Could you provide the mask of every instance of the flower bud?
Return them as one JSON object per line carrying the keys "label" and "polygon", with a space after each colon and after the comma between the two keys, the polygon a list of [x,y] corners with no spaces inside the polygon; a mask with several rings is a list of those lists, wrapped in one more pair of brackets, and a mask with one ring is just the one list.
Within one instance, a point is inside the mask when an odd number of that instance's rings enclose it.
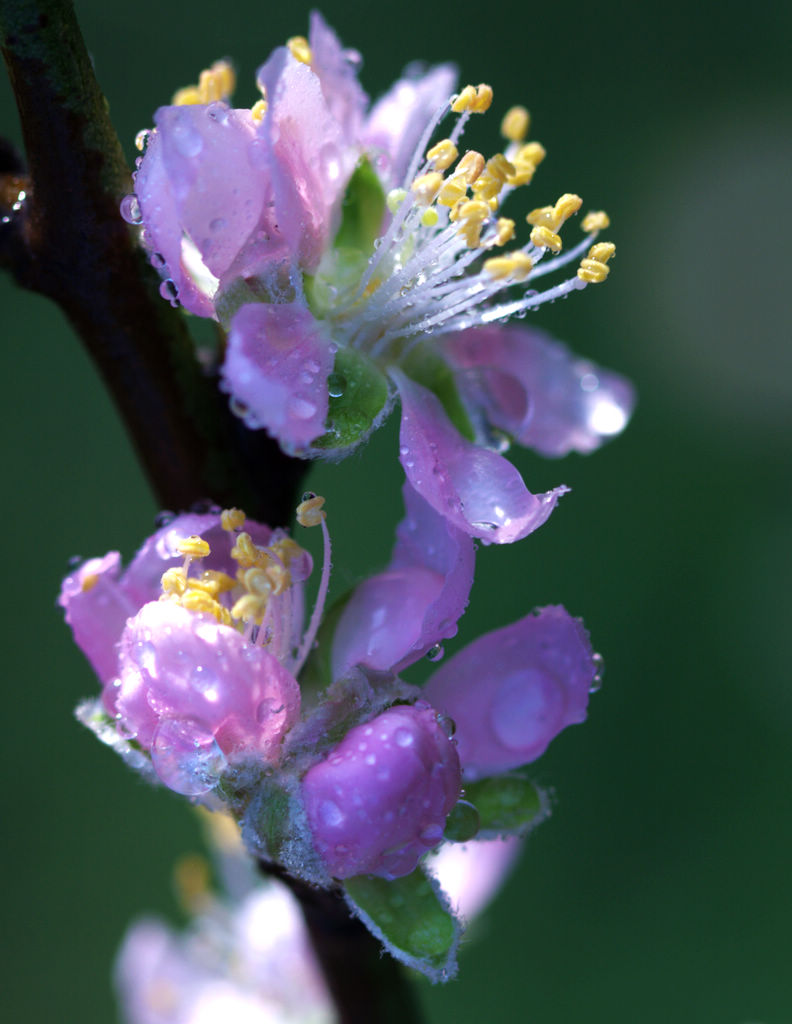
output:
{"label": "flower bud", "polygon": [[327,758],[310,768],[303,781],[303,798],[315,846],[332,876],[341,878],[370,873],[393,879],[412,872],[422,854],[439,844],[447,816],[459,796],[461,773],[455,746],[440,726],[436,711],[423,701],[414,706],[396,705],[365,724],[353,728]]}

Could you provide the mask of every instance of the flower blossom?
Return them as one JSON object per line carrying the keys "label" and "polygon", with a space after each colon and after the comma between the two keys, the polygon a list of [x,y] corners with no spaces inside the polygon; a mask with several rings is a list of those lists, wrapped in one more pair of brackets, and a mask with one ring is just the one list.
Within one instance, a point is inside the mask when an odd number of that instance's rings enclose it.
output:
{"label": "flower blossom", "polygon": [[[101,726],[104,715],[110,717],[119,736],[146,752],[159,779],[177,792],[196,797],[213,789],[227,764],[254,758],[263,764],[277,764],[283,739],[300,714],[300,691],[295,677],[313,643],[319,612],[303,635],[303,581],[311,574],[312,558],[283,531],[250,522],[243,531],[244,515],[235,509],[222,513],[180,515],[160,528],[144,545],[123,573],[117,551],[87,562],[64,581],[59,599],[78,643],[94,667],[102,684],[101,708],[86,707],[87,720]],[[303,504],[303,518],[316,514],[311,499]]]}
{"label": "flower blossom", "polygon": [[[163,278],[163,293],[197,315],[217,318],[228,333],[220,380],[249,427],[267,429],[291,455],[338,458],[352,451],[387,415],[398,398],[401,405],[400,461],[413,488],[459,529],[486,542],[507,543],[524,537],[547,519],[565,487],[534,496],[503,454],[512,439],[549,456],[591,451],[623,428],[633,406],[632,390],[624,378],[579,359],[542,333],[502,322],[606,278],[614,246],[596,239],[609,220],[600,210],[583,217],[584,238],[564,252],[561,228],[581,207],[581,198],[569,193],[528,213],[528,240],[517,243],[518,226],[500,212],[512,191],[529,185],[546,152],[539,142],[528,141],[529,116],[522,106],[507,111],[500,126],[506,145],[491,157],[459,147],[468,119],[486,112],[493,99],[489,86],[455,88],[455,73],[450,66],[411,72],[370,108],[357,79],[358,54],[344,49],[320,16],[312,14],[308,40],[297,36],[271,54],[256,76],[262,96],[250,109],[229,106],[234,74],[226,63],[217,64],[155,115],[155,129],[143,134],[134,195],[125,199],[124,216],[143,227],[142,238]],[[542,276],[578,265],[570,276],[542,291],[535,286]]]}

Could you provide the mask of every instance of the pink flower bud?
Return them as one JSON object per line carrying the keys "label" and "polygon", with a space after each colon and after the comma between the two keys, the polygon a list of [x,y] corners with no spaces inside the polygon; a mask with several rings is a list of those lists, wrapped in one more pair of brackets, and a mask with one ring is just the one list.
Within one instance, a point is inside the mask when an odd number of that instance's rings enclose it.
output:
{"label": "pink flower bud", "polygon": [[344,878],[362,874],[375,874],[390,879],[411,873],[421,856],[440,842],[447,816],[459,796],[461,774],[456,748],[439,724],[437,712],[423,701],[413,706],[394,706],[365,724],[353,728],[327,758],[310,768],[303,782],[303,796],[315,846],[333,877]]}

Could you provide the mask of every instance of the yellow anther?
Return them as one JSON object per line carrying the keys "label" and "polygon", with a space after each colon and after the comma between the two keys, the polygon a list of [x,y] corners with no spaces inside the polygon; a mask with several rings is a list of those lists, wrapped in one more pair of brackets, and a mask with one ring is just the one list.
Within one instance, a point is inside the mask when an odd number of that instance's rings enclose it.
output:
{"label": "yellow anther", "polygon": [[210,614],[220,623],[226,625],[231,625],[231,618],[227,609],[209,595],[199,590],[190,588],[179,598],[179,604],[184,608],[192,612]]}
{"label": "yellow anther", "polygon": [[242,510],[235,508],[226,509],[221,512],[221,526],[223,530],[230,532],[240,529],[244,525],[245,519],[245,514]]}
{"label": "yellow anther", "polygon": [[306,38],[301,36],[296,36],[289,39],[286,44],[292,56],[299,62],[310,65],[313,58],[312,51]]}
{"label": "yellow anther", "polygon": [[514,142],[521,142],[527,134],[530,123],[530,115],[526,108],[522,106],[514,106],[508,110],[501,123],[501,134],[506,138]]}
{"label": "yellow anther", "polygon": [[258,99],[251,109],[251,114],[252,118],[255,123],[260,123],[266,113],[268,106],[266,99]]}
{"label": "yellow anther", "polygon": [[460,220],[475,221],[481,223],[489,217],[491,211],[488,204],[480,200],[475,199],[466,202],[461,205],[458,216]]}
{"label": "yellow anther", "polygon": [[615,246],[611,243],[597,243],[589,249],[588,256],[582,260],[577,273],[579,279],[587,283],[600,283],[604,281],[610,272],[606,262],[615,254]]}
{"label": "yellow anther", "polygon": [[515,232],[515,223],[512,219],[506,218],[499,218],[496,225],[497,229],[497,233],[495,239],[495,244],[501,246],[514,238]]}
{"label": "yellow anther", "polygon": [[529,275],[533,265],[531,259],[520,250],[489,259],[484,262],[483,267],[492,277],[499,280],[508,278],[512,278],[516,281],[524,281]]}
{"label": "yellow anther", "polygon": [[489,207],[492,212],[496,212],[498,209],[500,204],[500,200],[498,196],[492,196],[487,202]]}
{"label": "yellow anther", "polygon": [[426,152],[426,159],[431,162],[435,170],[442,171],[446,170],[457,159],[458,153],[458,149],[450,139],[443,139]]}
{"label": "yellow anther", "polygon": [[537,247],[550,249],[553,253],[559,253],[562,248],[562,242],[560,236],[544,225],[540,225],[533,228],[530,235],[531,242]]}
{"label": "yellow anther", "polygon": [[512,162],[530,163],[536,166],[542,162],[546,156],[546,151],[540,142],[533,141],[522,146],[514,158]]}
{"label": "yellow anther", "polygon": [[592,211],[587,213],[582,222],[582,227],[584,231],[588,233],[605,229],[610,226],[610,220],[607,214],[603,211]]}
{"label": "yellow anther", "polygon": [[196,105],[202,103],[199,90],[197,86],[188,86],[178,90],[172,97],[171,104],[176,106],[187,105]]}
{"label": "yellow anther", "polygon": [[476,198],[487,200],[497,197],[506,182],[508,176],[515,173],[515,166],[502,154],[496,154],[487,161],[485,169],[478,177],[473,187]]}
{"label": "yellow anther", "polygon": [[323,497],[317,495],[313,495],[304,499],[297,508],[296,513],[296,517],[299,524],[305,527],[310,527],[320,525],[321,521],[325,519],[325,513],[322,508],[325,502]]}
{"label": "yellow anther", "polygon": [[555,205],[538,208],[530,212],[526,218],[527,222],[533,226],[546,228],[551,232],[557,232],[567,219],[579,210],[582,203],[581,198],[574,194],[563,194],[557,201]]}
{"label": "yellow anther", "polygon": [[258,567],[254,567],[244,571],[241,576],[241,581],[248,593],[260,598],[267,599],[273,590],[273,585],[267,570]]}
{"label": "yellow anther", "polygon": [[401,188],[397,188],[389,191],[386,197],[386,204],[390,213],[395,213],[406,197],[407,193],[405,189]]}
{"label": "yellow anther", "polygon": [[471,150],[466,152],[458,163],[456,173],[465,177],[468,185],[472,185],[483,171],[485,167],[485,160],[482,154],[476,151]]}
{"label": "yellow anther", "polygon": [[491,105],[493,98],[493,90],[488,84],[480,84],[476,90],[476,97],[471,109],[475,113],[485,113]]}
{"label": "yellow anther", "polygon": [[433,206],[425,210],[421,218],[421,222],[424,226],[431,227],[436,226],[439,220],[439,215],[437,211]]}
{"label": "yellow anther", "polygon": [[273,562],[266,570],[266,574],[270,583],[272,588],[272,592],[276,595],[280,594],[289,589],[291,585],[291,574],[289,570],[283,566]]}
{"label": "yellow anther", "polygon": [[417,202],[421,205],[428,205],[434,200],[443,184],[443,178],[441,174],[437,172],[430,172],[416,178],[411,185],[411,190],[415,196]]}
{"label": "yellow anther", "polygon": [[227,592],[234,588],[236,581],[231,577],[222,571],[208,570],[201,573],[200,577],[195,578],[191,577],[186,581],[190,588],[199,590],[216,598],[219,594]]}
{"label": "yellow anther", "polygon": [[94,588],[99,580],[99,574],[89,574],[84,576],[81,583],[81,590],[84,594]]}
{"label": "yellow anther", "polygon": [[278,558],[287,566],[296,558],[301,556],[305,553],[303,548],[291,537],[284,536],[271,545],[271,549]]}
{"label": "yellow anther", "polygon": [[236,81],[234,69],[228,61],[221,60],[216,62],[208,69],[203,70],[200,74],[198,84],[189,86],[177,91],[172,100],[172,105],[184,105],[207,104],[215,101],[228,99],[234,91]]}
{"label": "yellow anther", "polygon": [[259,625],[262,623],[267,611],[267,602],[264,598],[251,594],[245,594],[236,601],[231,611],[231,618],[245,622],[252,621]]}
{"label": "yellow anther", "polygon": [[161,584],[164,595],[170,595],[181,596],[185,591],[187,587],[186,577],[183,568],[174,568],[169,569],[164,572],[161,578]]}
{"label": "yellow anther", "polygon": [[178,542],[177,549],[183,555],[195,558],[203,558],[209,555],[211,550],[209,544],[198,535],[192,535]]}
{"label": "yellow anther", "polygon": [[467,185],[465,176],[458,174],[446,180],[445,180],[437,196],[437,201],[441,204],[449,207],[453,206],[461,199],[467,198]]}
{"label": "yellow anther", "polygon": [[473,105],[476,102],[477,96],[476,88],[471,85],[466,85],[456,97],[451,105],[451,111],[455,113],[461,113],[472,109]]}
{"label": "yellow anther", "polygon": [[248,533],[242,532],[236,538],[236,542],[230,553],[232,559],[238,562],[242,569],[261,564],[262,551],[253,543],[252,539]]}

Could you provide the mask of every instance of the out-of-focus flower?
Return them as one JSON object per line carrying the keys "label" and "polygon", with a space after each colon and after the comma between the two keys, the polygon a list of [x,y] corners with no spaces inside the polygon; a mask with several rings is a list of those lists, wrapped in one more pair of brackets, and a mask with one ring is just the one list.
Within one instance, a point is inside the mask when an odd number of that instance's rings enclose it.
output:
{"label": "out-of-focus flower", "polygon": [[[331,458],[346,455],[386,417],[398,395],[402,409],[400,460],[410,483],[435,509],[468,534],[496,544],[518,540],[546,521],[564,487],[533,496],[503,454],[512,439],[548,455],[590,451],[623,428],[633,405],[632,389],[623,378],[584,362],[543,334],[498,323],[606,278],[614,246],[595,240],[609,219],[600,211],[583,218],[584,240],[564,253],[560,228],[582,205],[579,197],[568,193],[528,214],[529,240],[507,251],[519,229],[500,209],[511,192],[530,183],[546,152],[539,143],[526,141],[530,121],[524,108],[511,108],[502,120],[505,148],[488,159],[474,150],[460,154],[458,145],[468,119],[489,109],[493,93],[486,85],[454,92],[455,73],[447,66],[407,74],[370,111],[357,79],[358,55],[344,49],[318,14],[312,14],[309,39],[295,38],[274,51],[257,75],[262,97],[250,110],[228,106],[234,73],[222,62],[155,115],[155,129],[140,139],[144,152],[124,215],[143,226],[143,239],[164,279],[164,293],[195,314],[217,317],[229,333],[221,374],[234,406],[250,427],[267,429],[288,453]],[[542,292],[533,287],[540,277],[580,262],[572,276]],[[447,137],[438,138],[444,119],[455,119]]]}
{"label": "out-of-focus flower", "polygon": [[125,1024],[269,1024],[329,1024],[337,1018],[309,943],[298,905],[285,886],[274,881],[251,890],[237,906],[213,900],[182,935],[175,932],[161,920],[148,917],[135,922],[127,932],[116,963],[115,980]]}

